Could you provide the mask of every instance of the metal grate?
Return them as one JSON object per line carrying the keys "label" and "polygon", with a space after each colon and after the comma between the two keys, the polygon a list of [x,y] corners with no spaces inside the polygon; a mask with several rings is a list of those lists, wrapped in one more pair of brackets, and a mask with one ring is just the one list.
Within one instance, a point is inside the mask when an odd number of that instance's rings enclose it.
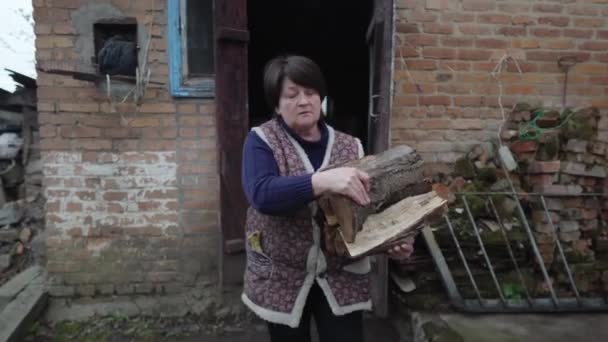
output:
{"label": "metal grate", "polygon": [[[604,283],[599,293],[588,294],[581,292],[573,274],[573,266],[567,259],[563,243],[560,239],[556,225],[548,208],[546,198],[582,197],[593,200],[599,207],[599,231],[606,231],[606,224],[602,217],[602,205],[606,203],[605,195],[597,193],[580,194],[576,195],[529,193],[495,192],[471,192],[456,194],[464,208],[461,217],[456,220],[452,213],[444,216],[443,229],[447,229],[457,255],[448,255],[451,266],[443,253],[447,246],[440,246],[431,227],[427,226],[422,232],[452,304],[457,309],[468,312],[547,312],[602,311],[608,310],[608,301],[607,287]],[[519,284],[517,298],[505,292],[506,284],[495,267],[497,263],[491,256],[482,237],[482,231],[479,226],[479,218],[473,214],[470,201],[473,197],[483,200],[486,211],[492,214],[503,242],[499,245],[508,256],[510,266],[501,266],[514,274]],[[534,267],[533,275],[546,286],[543,295],[535,295],[535,289],[529,288],[522,270],[522,262],[517,260],[516,253],[505,224],[505,218],[500,215],[494,201],[501,196],[512,199],[515,203],[514,212],[526,239],[526,252],[530,254]],[[533,228],[519,198],[533,199],[535,204],[544,211],[545,221],[549,226],[557,256],[550,264],[551,268],[546,265],[535,237]],[[465,228],[472,230],[474,245],[463,246],[463,242],[457,231]],[[555,285],[551,277],[551,271],[556,272],[561,267],[566,276],[561,282],[566,288]],[[464,269],[466,283],[457,284],[454,275],[457,261]],[[493,291],[482,290],[478,282],[481,275],[491,279],[488,283],[493,285]],[[476,250],[479,257],[475,266],[464,253]],[[475,273],[472,269],[477,266]]]}

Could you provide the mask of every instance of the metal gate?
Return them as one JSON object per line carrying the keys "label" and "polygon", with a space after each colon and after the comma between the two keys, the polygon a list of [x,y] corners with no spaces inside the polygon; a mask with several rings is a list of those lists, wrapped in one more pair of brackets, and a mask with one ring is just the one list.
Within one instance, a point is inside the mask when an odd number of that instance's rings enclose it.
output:
{"label": "metal gate", "polygon": [[[601,290],[588,293],[581,292],[580,287],[575,280],[572,263],[568,260],[563,243],[560,239],[554,218],[547,205],[547,199],[556,198],[581,197],[599,208],[598,221],[598,231],[606,232],[607,226],[601,214],[607,199],[604,194],[591,193],[572,195],[560,194],[500,192],[464,192],[455,194],[463,207],[461,218],[456,219],[453,214],[445,215],[441,223],[433,228],[427,226],[423,231],[423,235],[445,288],[452,304],[457,309],[468,312],[548,312],[601,311],[608,310],[607,284],[600,285]],[[530,274],[523,272],[521,258],[516,257],[518,246],[511,241],[509,235],[510,230],[505,225],[505,217],[500,215],[495,201],[500,198],[510,198],[514,203],[514,214],[519,222],[522,235],[525,239],[519,249],[524,245],[523,252],[531,253],[529,262],[533,262],[533,276],[538,278],[543,286],[542,294],[530,287]],[[497,260],[493,260],[479,224],[479,219],[471,208],[471,198],[476,199],[476,205],[484,204],[485,210],[493,214],[497,227],[496,231],[502,242],[499,246],[508,257],[507,266],[503,260],[501,268],[510,270],[512,278],[508,284],[497,270]],[[521,201],[524,198],[545,213],[544,221],[551,230],[546,233],[553,238],[555,260],[548,266],[541,252],[533,226],[529,221]],[[446,243],[445,238],[441,247],[436,238],[437,229],[444,229],[443,234],[449,238],[458,255],[445,255]],[[463,230],[468,230],[475,244],[465,247],[459,233]],[[459,275],[468,280],[463,284],[457,284],[455,280],[456,267],[454,266],[456,261],[465,269]],[[562,271],[561,288],[556,282],[551,273]],[[479,281],[480,277],[485,277],[492,288],[482,288]],[[470,250],[476,250],[478,258],[471,258]],[[493,244],[494,251],[497,245]],[[468,250],[469,256],[465,255]]]}

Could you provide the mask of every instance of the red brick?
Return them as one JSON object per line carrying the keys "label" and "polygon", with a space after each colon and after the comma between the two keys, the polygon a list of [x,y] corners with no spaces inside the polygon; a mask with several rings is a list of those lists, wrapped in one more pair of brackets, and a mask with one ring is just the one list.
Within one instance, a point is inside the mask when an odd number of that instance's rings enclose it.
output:
{"label": "red brick", "polygon": [[482,14],[478,15],[478,23],[499,24],[510,24],[511,22],[511,16],[502,14]]}
{"label": "red brick", "polygon": [[597,38],[600,39],[608,39],[608,30],[598,30],[597,33]]}
{"label": "red brick", "polygon": [[404,96],[396,95],[394,99],[394,104],[397,106],[415,106],[418,104],[418,100],[417,96]]}
{"label": "red brick", "polygon": [[451,103],[451,98],[448,96],[437,95],[439,96],[420,96],[419,99],[419,104],[424,106],[424,105],[428,106],[437,105],[450,105]]}
{"label": "red brick", "polygon": [[560,58],[566,56],[574,56],[578,58],[580,62],[584,62],[590,58],[590,53],[583,53],[579,52],[573,53],[568,53],[553,51],[527,51],[527,59],[531,61],[556,61]]}
{"label": "red brick", "polygon": [[467,71],[471,69],[471,63],[469,62],[457,61],[440,61],[439,64],[441,70],[448,70],[452,72],[455,71]]}
{"label": "red brick", "polygon": [[521,84],[523,85],[509,85],[505,87],[505,93],[513,95],[517,94],[518,95],[526,95],[533,94],[535,91],[535,87],[530,85],[525,85]]}
{"label": "red brick", "polygon": [[590,83],[594,85],[608,85],[608,76],[599,76],[597,77],[591,77],[589,80]]}
{"label": "red brick", "polygon": [[34,31],[36,35],[46,35],[50,34],[52,30],[52,26],[51,25],[43,24],[39,24],[35,25]]}
{"label": "red brick", "polygon": [[530,152],[534,152],[537,150],[538,144],[536,141],[530,140],[520,140],[516,141],[510,145],[510,150],[515,153],[518,154]]}
{"label": "red brick", "polygon": [[554,161],[536,161],[532,163],[531,162],[526,170],[530,173],[555,173],[560,171],[561,164],[562,163],[558,160]]}
{"label": "red brick", "polygon": [[505,40],[496,39],[492,38],[478,38],[475,43],[476,47],[480,48],[499,49],[503,49],[508,47],[509,46],[509,42]]}
{"label": "red brick", "polygon": [[525,36],[527,32],[525,27],[504,26],[497,29],[497,34],[507,36]]}
{"label": "red brick", "polygon": [[484,0],[463,0],[462,5],[463,9],[467,11],[490,11],[495,9],[496,7],[496,1]]}
{"label": "red brick", "polygon": [[439,10],[446,9],[450,8],[450,0],[426,0],[425,8],[428,9],[435,10]]}
{"label": "red brick", "polygon": [[574,21],[574,26],[579,27],[603,27],[605,26],[606,20],[602,18],[575,18]]}
{"label": "red brick", "polygon": [[171,103],[145,103],[140,106],[140,112],[143,113],[174,113],[177,111],[175,105]]}
{"label": "red brick", "polygon": [[52,0],[52,6],[55,8],[60,8],[75,9],[80,7],[84,5],[85,2],[81,0]]}
{"label": "red brick", "polygon": [[473,46],[474,39],[470,37],[463,37],[447,36],[443,36],[445,37],[441,37],[441,43],[443,46],[450,47],[462,47]]}
{"label": "red brick", "polygon": [[132,127],[136,128],[149,127],[159,127],[160,125],[160,121],[158,118],[148,117],[138,117],[133,119],[129,122],[129,126]]}
{"label": "red brick", "polygon": [[405,36],[405,41],[410,44],[414,46],[436,46],[438,41],[438,40],[437,36],[433,35],[423,34],[409,34]]}
{"label": "red brick", "polygon": [[180,128],[179,131],[179,137],[190,138],[199,136],[198,129],[196,128]]}
{"label": "red brick", "polygon": [[440,84],[438,87],[438,92],[442,93],[451,94],[470,94],[471,92],[471,88],[469,85],[457,84]]}
{"label": "red brick", "polygon": [[570,39],[562,39],[558,40],[543,40],[541,41],[541,45],[540,47],[544,49],[554,49],[563,50],[572,49],[574,46],[574,40]]}
{"label": "red brick", "polygon": [[405,34],[414,33],[420,33],[420,30],[417,23],[411,23],[397,22],[396,25],[396,31],[400,33],[407,33]]}
{"label": "red brick", "polygon": [[73,26],[67,23],[55,23],[53,26],[53,32],[57,34],[65,34],[70,35],[75,33]]}
{"label": "red brick", "polygon": [[587,41],[579,45],[579,49],[584,50],[603,51],[608,50],[608,42],[591,41]]}
{"label": "red brick", "polygon": [[511,24],[516,25],[522,25],[526,26],[528,25],[532,25],[536,23],[536,18],[531,16],[523,15],[515,15],[517,16],[513,16],[511,20]]}
{"label": "red brick", "polygon": [[441,21],[444,22],[454,22],[458,23],[465,22],[474,22],[475,18],[475,15],[471,13],[462,13],[446,12],[448,13],[443,13],[441,16]]}
{"label": "red brick", "polygon": [[66,205],[66,211],[69,212],[82,212],[82,203],[74,202],[68,202]]}
{"label": "red brick", "polygon": [[534,49],[539,48],[541,42],[537,39],[515,39],[513,40],[512,41],[512,46],[513,48],[526,49]]}
{"label": "red brick", "polygon": [[537,12],[556,13],[561,13],[563,9],[563,6],[559,4],[535,4],[533,7],[533,11]]}
{"label": "red brick", "polygon": [[56,136],[57,128],[56,126],[46,125],[44,125],[40,127],[39,132],[39,136],[42,138],[52,138]]}
{"label": "red brick", "polygon": [[146,201],[144,202],[138,202],[137,204],[140,211],[148,212],[150,211],[154,211],[158,210],[161,206],[161,202],[150,201]]}
{"label": "red brick", "polygon": [[482,105],[482,96],[455,96],[454,99],[454,106],[473,107],[477,107]]}
{"label": "red brick", "polygon": [[531,32],[532,35],[540,37],[560,37],[562,33],[562,29],[552,28],[531,28],[530,32]]}
{"label": "red brick", "polygon": [[[435,85],[431,84],[421,84],[405,83],[401,88],[404,94],[434,94],[436,90]],[[197,140],[196,144],[198,147],[199,143]]]}
{"label": "red brick", "polygon": [[452,34],[454,31],[454,25],[450,23],[424,23],[423,25],[423,29],[425,33],[434,34]]}
{"label": "red brick", "polygon": [[542,17],[538,19],[539,24],[543,25],[547,25],[563,27],[568,26],[571,20],[567,17]]}
{"label": "red brick", "polygon": [[419,49],[409,46],[404,46],[400,47],[396,47],[395,52],[395,57],[402,58],[415,58],[420,57],[419,53]]}
{"label": "red brick", "polygon": [[95,103],[72,103],[60,102],[59,105],[59,110],[61,111],[72,112],[79,112],[83,113],[92,112],[98,112],[99,110],[99,104]]}
{"label": "red brick", "polygon": [[423,49],[423,55],[425,58],[436,59],[455,59],[456,57],[456,50],[447,48],[438,48],[428,47]]}
{"label": "red brick", "polygon": [[498,12],[518,13],[528,12],[530,9],[531,5],[528,3],[506,2],[502,3],[499,3],[498,8]]}
{"label": "red brick", "polygon": [[442,129],[449,129],[450,127],[450,120],[440,119],[432,119],[428,120],[422,120],[417,126],[421,129],[429,130]]}
{"label": "red brick", "polygon": [[61,126],[59,129],[60,135],[65,138],[92,138],[101,136],[101,131],[99,128],[80,126]]}
{"label": "red brick", "polygon": [[605,63],[608,63],[608,53],[598,53],[594,54],[594,60]]}
{"label": "red brick", "polygon": [[492,34],[492,26],[488,25],[466,24],[460,24],[459,27],[459,31],[464,34],[467,35],[485,35]]}
{"label": "red brick", "polygon": [[415,11],[408,14],[408,21],[413,22],[433,22],[437,21],[438,17],[439,16],[435,13],[428,11]]}
{"label": "red brick", "polygon": [[41,149],[44,150],[65,150],[70,149],[70,140],[64,139],[41,139],[40,144]]}
{"label": "red brick", "polygon": [[108,201],[125,201],[127,198],[127,192],[108,191],[103,194],[103,200]]}
{"label": "red brick", "polygon": [[463,60],[489,60],[492,55],[492,51],[490,50],[474,50],[468,49],[466,50],[458,50],[458,59]]}
{"label": "red brick", "polygon": [[509,72],[520,72],[525,73],[534,72],[538,71],[538,66],[534,63],[519,61],[516,63],[512,61],[509,61],[506,70]]}
{"label": "red brick", "polygon": [[112,149],[112,140],[90,138],[88,139],[71,139],[71,147],[76,150],[108,150]]}
{"label": "red brick", "polygon": [[168,189],[170,190],[149,190],[144,192],[144,197],[147,199],[172,199],[177,198],[178,194],[177,190],[173,189]]}
{"label": "red brick", "polygon": [[484,127],[484,121],[479,119],[465,119],[459,118],[461,119],[452,120],[451,125],[453,129],[458,130],[482,130]]}
{"label": "red brick", "polygon": [[575,6],[573,7],[569,7],[567,10],[568,13],[572,15],[591,16],[596,16],[600,14],[599,8],[594,7],[590,6]]}
{"label": "red brick", "polygon": [[430,60],[421,60],[410,59],[406,60],[406,62],[408,70],[436,70],[437,68],[436,61]]}

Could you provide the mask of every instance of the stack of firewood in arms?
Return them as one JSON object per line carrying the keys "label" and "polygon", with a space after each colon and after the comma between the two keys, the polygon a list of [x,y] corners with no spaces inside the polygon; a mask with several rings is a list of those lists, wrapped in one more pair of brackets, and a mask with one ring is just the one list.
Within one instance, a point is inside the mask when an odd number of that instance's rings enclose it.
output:
{"label": "stack of firewood in arms", "polygon": [[323,226],[325,249],[332,254],[356,257],[372,254],[385,250],[390,246],[418,234],[427,219],[442,214],[447,201],[432,190],[431,183],[423,179],[423,160],[411,147],[401,145],[376,155],[372,155],[340,166],[353,167],[365,172],[371,177],[371,188],[369,192],[370,204],[363,206],[344,196],[332,194],[324,196],[319,200],[320,216]]}

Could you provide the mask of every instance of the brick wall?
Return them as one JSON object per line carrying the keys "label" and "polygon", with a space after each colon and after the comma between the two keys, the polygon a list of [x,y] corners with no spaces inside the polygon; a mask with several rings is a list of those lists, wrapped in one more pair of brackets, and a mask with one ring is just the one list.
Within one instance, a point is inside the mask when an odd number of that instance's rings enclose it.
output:
{"label": "brick wall", "polygon": [[[608,0],[549,1],[427,0],[396,0],[395,92],[391,122],[391,144],[413,144],[429,163],[451,163],[475,144],[495,137],[501,115],[498,103],[499,96],[508,113],[515,103],[523,101],[542,106],[561,106],[564,74],[558,67],[557,60],[563,56],[576,56],[580,62],[569,71],[567,106],[579,107],[597,106],[605,119],[608,105]],[[494,78],[491,73],[507,52],[516,62],[509,60],[505,65],[505,70]],[[608,120],[603,119],[600,128],[600,138],[608,142]]]}
{"label": "brick wall", "polygon": [[47,197],[48,269],[52,282],[51,294],[56,295],[99,295],[162,292],[176,292],[191,284],[199,274],[213,272],[217,258],[218,234],[218,193],[216,165],[216,143],[213,100],[181,100],[172,98],[168,91],[168,79],[165,1],[114,0],[110,1],[60,0],[33,0],[38,64],[78,68],[82,60],[90,60],[81,44],[93,40],[91,31],[81,32],[88,24],[83,18],[109,14],[137,18],[140,32],[148,32],[150,21],[154,19],[149,60],[152,80],[162,84],[150,84],[139,110],[132,104],[113,105],[107,100],[105,89],[98,89],[93,83],[74,80],[70,77],[40,72],[38,76],[39,115],[45,191]]}

